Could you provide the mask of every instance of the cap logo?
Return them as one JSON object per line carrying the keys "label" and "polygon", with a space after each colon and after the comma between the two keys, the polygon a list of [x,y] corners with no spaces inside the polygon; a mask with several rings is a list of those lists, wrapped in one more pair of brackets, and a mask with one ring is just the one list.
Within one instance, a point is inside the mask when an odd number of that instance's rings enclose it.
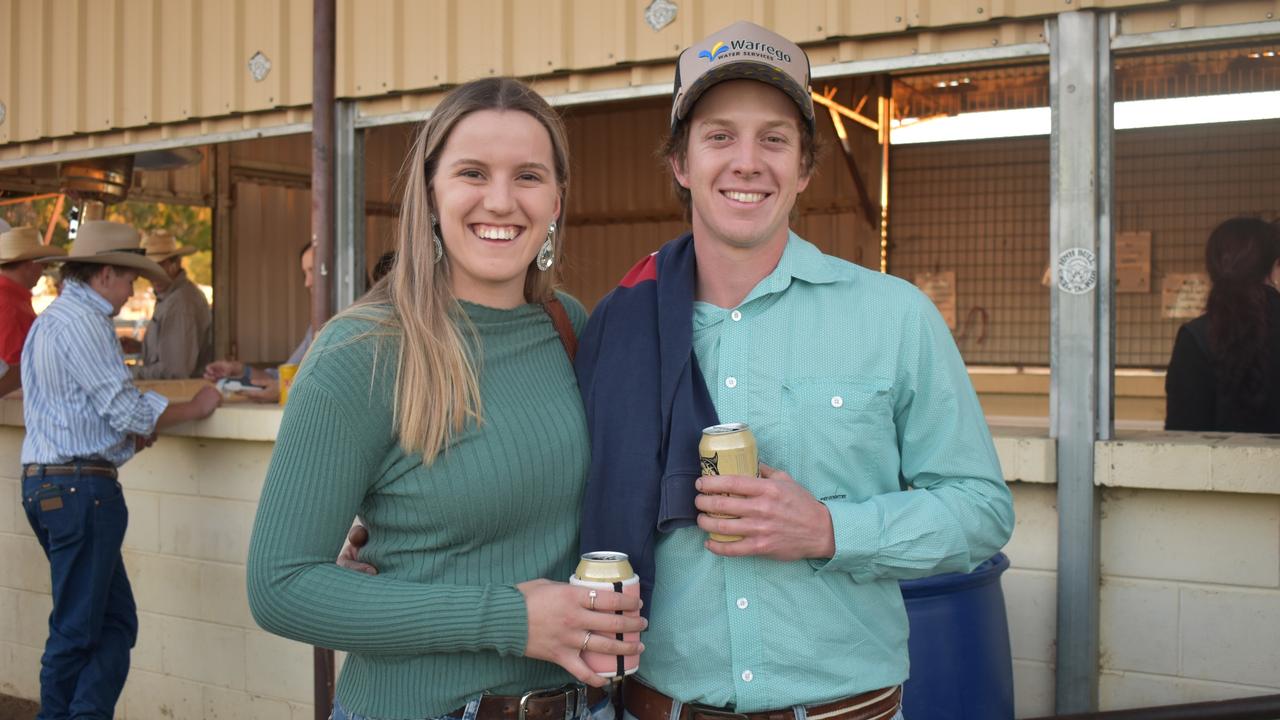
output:
{"label": "cap logo", "polygon": [[710,63],[731,52],[727,57],[752,57],[763,58],[771,62],[791,63],[792,59],[789,53],[783,51],[769,44],[750,40],[732,40],[727,43],[719,40],[709,52],[705,50],[699,53],[699,57],[705,57]]}
{"label": "cap logo", "polygon": [[700,52],[698,57],[705,57],[709,62],[713,61],[722,54],[729,50],[729,46],[724,41],[718,41],[712,48],[710,51],[704,50]]}

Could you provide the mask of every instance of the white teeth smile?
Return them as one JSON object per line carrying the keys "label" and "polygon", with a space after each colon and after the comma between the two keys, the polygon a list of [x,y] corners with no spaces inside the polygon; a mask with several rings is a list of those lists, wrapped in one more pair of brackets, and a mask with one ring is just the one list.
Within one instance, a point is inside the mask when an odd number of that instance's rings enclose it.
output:
{"label": "white teeth smile", "polygon": [[763,193],[751,193],[732,191],[725,191],[724,195],[730,199],[740,202],[749,203],[757,203],[763,200],[767,195]]}
{"label": "white teeth smile", "polygon": [[474,229],[477,236],[483,239],[490,240],[513,240],[519,233],[519,228],[512,226],[497,226],[477,225]]}

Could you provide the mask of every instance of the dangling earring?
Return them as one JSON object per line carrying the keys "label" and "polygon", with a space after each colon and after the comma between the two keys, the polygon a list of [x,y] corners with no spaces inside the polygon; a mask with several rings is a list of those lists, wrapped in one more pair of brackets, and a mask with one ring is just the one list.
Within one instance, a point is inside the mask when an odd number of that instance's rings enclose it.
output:
{"label": "dangling earring", "polygon": [[537,256],[536,264],[539,270],[544,272],[549,270],[554,265],[554,235],[557,227],[555,221],[549,224],[546,238]]}
{"label": "dangling earring", "polygon": [[434,254],[433,257],[433,263],[439,263],[443,256],[443,246],[438,229],[438,222],[434,214],[429,214]]}

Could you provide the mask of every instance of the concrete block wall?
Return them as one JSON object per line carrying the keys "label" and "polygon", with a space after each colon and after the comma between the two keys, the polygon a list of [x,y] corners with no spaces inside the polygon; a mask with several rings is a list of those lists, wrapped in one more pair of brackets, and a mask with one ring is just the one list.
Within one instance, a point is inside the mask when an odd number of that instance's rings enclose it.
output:
{"label": "concrete block wall", "polygon": [[[1217,700],[1280,692],[1280,470],[1280,443],[1262,437],[1167,433],[1126,433],[1118,441],[1097,444],[1095,474],[1101,495],[1100,708],[1105,710]],[[1012,565],[1002,578],[1011,637],[1017,718],[1053,715],[1056,642],[1056,599],[1058,532],[1053,444],[1026,429],[999,428],[995,443],[1014,496],[1016,517],[1014,534],[1006,550]]]}
{"label": "concrete block wall", "polygon": [[1104,491],[1101,548],[1103,582],[1101,596],[1101,661],[1100,702],[1109,709],[1224,699],[1280,692],[1280,495],[1221,493],[1117,488]]}
{"label": "concrete block wall", "polygon": [[1027,482],[1011,483],[1014,500],[1016,523],[1012,538],[1004,551],[1010,559],[1010,567],[1002,577],[1012,652],[1015,694],[1015,715],[1020,718],[1053,715],[1055,691],[1057,545],[1056,485]]}
{"label": "concrete block wall", "polygon": [[1103,488],[1101,537],[1101,663],[1100,698],[1105,708],[1118,708],[1215,700],[1280,692],[1280,469],[1280,444],[1270,437],[1203,433],[1157,433],[1136,437],[1123,434],[1116,441],[1097,445],[1095,479]]}
{"label": "concrete block wall", "polygon": [[[1280,446],[1273,439],[1147,434],[1097,446],[1097,477],[1102,495],[1101,708],[1110,709],[1280,693],[1280,480]],[[124,555],[139,605],[140,631],[129,680],[116,715],[122,720],[311,720],[311,648],[266,634],[254,626],[245,597],[244,559],[259,492],[271,451],[266,415],[226,413],[221,422],[250,440],[166,436],[127,465],[123,474],[131,515]],[[996,428],[996,447],[1014,495],[1017,524],[1007,549],[1012,565],[1003,578],[1014,662],[1016,715],[1023,718],[1053,714],[1056,629],[1057,510],[1054,443],[1035,428]],[[17,476],[22,427],[0,425],[0,693],[38,698],[38,670],[50,605],[48,566],[25,521]]]}
{"label": "concrete block wall", "polygon": [[[122,720],[312,720],[312,652],[310,647],[267,634],[255,626],[247,606],[244,564],[257,501],[273,444],[269,442],[166,436],[124,467],[121,475],[131,516],[123,554],[139,609],[140,630],[129,679],[115,715]],[[0,430],[0,510],[0,693],[38,698],[38,674],[50,607],[48,565],[28,526],[21,503],[17,461],[24,430],[18,426]]]}

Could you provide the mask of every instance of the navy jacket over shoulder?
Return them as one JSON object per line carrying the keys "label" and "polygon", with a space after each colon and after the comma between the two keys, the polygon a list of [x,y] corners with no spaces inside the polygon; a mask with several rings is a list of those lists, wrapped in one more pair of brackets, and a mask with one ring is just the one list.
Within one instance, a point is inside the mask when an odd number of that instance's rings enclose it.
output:
{"label": "navy jacket over shoulder", "polygon": [[[627,553],[639,577],[647,614],[653,584],[655,533],[696,524],[694,480],[701,475],[697,449],[702,429],[719,422],[692,348],[692,318],[696,265],[691,233],[671,241],[636,265],[596,307],[581,338],[576,368],[585,408],[592,451],[584,502],[581,546],[583,551],[615,550]],[[597,382],[597,369],[608,368],[608,382]]]}

